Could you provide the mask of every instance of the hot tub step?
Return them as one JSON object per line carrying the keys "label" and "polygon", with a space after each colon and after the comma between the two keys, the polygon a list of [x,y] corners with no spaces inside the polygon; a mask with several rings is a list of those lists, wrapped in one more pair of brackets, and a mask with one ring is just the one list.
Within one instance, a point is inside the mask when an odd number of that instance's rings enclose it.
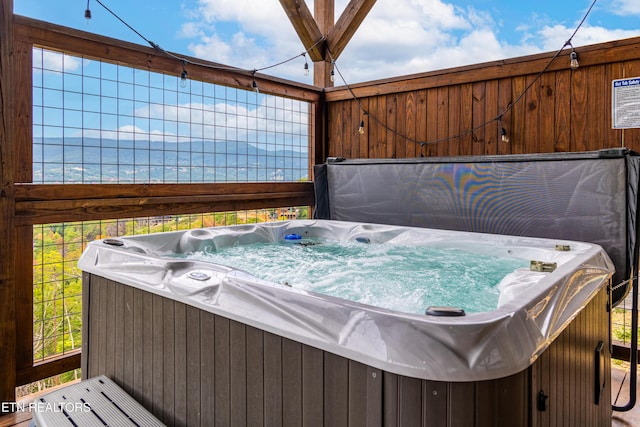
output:
{"label": "hot tub step", "polygon": [[89,379],[47,394],[32,403],[33,418],[32,425],[36,427],[55,427],[80,426],[84,427],[101,426],[116,426],[120,427],[131,426],[165,426],[161,422],[110,379],[103,375]]}

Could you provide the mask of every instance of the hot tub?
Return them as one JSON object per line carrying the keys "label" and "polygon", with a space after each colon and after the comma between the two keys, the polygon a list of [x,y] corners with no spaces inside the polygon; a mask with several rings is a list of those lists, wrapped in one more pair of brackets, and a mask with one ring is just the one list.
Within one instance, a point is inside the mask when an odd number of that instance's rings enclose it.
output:
{"label": "hot tub", "polygon": [[[107,374],[168,424],[195,424],[213,420],[224,424],[240,415],[240,425],[255,417],[287,425],[288,415],[299,421],[318,417],[323,422],[359,418],[383,421],[387,416],[410,426],[409,414],[423,423],[438,412],[433,407],[446,409],[445,419],[496,417],[518,421],[538,419],[551,411],[605,419],[610,412],[607,372],[608,346],[606,285],[614,270],[608,256],[599,246],[587,243],[385,225],[321,220],[310,220],[212,228],[103,240],[90,243],[78,263],[84,274],[84,319],[83,376]],[[400,312],[264,280],[250,272],[183,256],[200,251],[217,252],[228,246],[284,241],[287,236],[303,239],[329,238],[340,241],[456,249],[462,256],[493,256],[524,260],[528,268],[517,268],[500,280],[498,302],[492,310],[463,313],[465,302],[450,306],[425,307],[430,314]],[[549,403],[563,400],[562,366],[567,368],[567,387],[580,386],[583,405],[576,411]],[[556,340],[576,322],[581,337]],[[487,408],[477,403],[490,396],[502,401]],[[455,412],[458,405],[472,405],[471,416]],[[451,286],[466,286],[463,280]],[[549,381],[546,391],[540,385]]]}

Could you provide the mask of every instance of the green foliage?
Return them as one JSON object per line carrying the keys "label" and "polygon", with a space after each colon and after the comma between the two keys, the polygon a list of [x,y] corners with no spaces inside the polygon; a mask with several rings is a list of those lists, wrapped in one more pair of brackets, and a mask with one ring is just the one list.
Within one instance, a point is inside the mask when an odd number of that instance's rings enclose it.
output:
{"label": "green foliage", "polygon": [[[97,239],[127,235],[144,234],[217,226],[264,222],[278,219],[278,209],[269,209],[243,212],[225,212],[202,215],[186,215],[104,221],[94,221],[79,223],[65,223],[34,226],[33,241],[33,290],[34,360],[40,360],[81,347],[81,334],[82,292],[81,273],[76,264],[87,242]],[[296,211],[298,219],[308,218],[309,207],[301,207],[291,211]],[[76,374],[68,374],[74,378]]]}
{"label": "green foliage", "polygon": [[[621,308],[614,308],[611,315],[612,317],[612,338],[615,340],[620,341],[624,343],[629,343],[631,340],[631,311]],[[640,328],[637,329],[640,335]]]}

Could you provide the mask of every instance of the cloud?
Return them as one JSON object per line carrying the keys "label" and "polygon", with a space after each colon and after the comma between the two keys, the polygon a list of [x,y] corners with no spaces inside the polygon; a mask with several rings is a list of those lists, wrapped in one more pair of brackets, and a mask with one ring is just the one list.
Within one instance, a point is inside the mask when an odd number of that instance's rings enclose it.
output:
{"label": "cloud", "polygon": [[302,44],[299,40],[282,7],[278,2],[258,2],[250,0],[199,0],[197,9],[186,15],[193,18],[182,26],[180,36],[197,38],[187,46],[189,51],[198,57],[250,70],[271,65],[287,57],[291,57],[304,51]]}
{"label": "cloud", "polygon": [[625,16],[630,14],[635,15],[640,15],[640,2],[637,0],[615,0],[611,9],[612,13],[619,15],[625,15]]}
{"label": "cloud", "polygon": [[[473,8],[460,8],[435,0],[422,0],[402,3],[397,5],[392,2],[379,2],[359,29],[346,49],[339,66],[348,83],[411,74],[487,61],[502,58],[511,47],[498,39],[495,21],[489,13]],[[374,56],[369,46],[376,46]]]}
{"label": "cloud", "polygon": [[276,144],[281,148],[288,144],[290,149],[303,151],[307,149],[308,117],[308,110],[304,102],[263,95],[259,95],[259,105],[228,102],[222,102],[214,104],[194,103],[187,103],[176,105],[149,104],[135,110],[133,120],[136,124],[123,125],[116,129],[98,129],[98,125],[78,132],[72,136],[118,140],[147,140],[155,142],[176,143],[198,140],[240,141],[267,149],[273,149]]}
{"label": "cloud", "polygon": [[[600,43],[608,41],[628,38],[638,36],[638,30],[609,29],[599,26],[595,26],[583,25],[571,41],[574,47]],[[560,49],[573,33],[576,28],[569,28],[563,25],[554,25],[552,26],[545,26],[537,32],[538,38],[541,42],[541,47],[542,51],[554,51]]]}
{"label": "cloud", "polygon": [[[458,5],[441,0],[378,0],[337,61],[338,66],[347,83],[353,83],[478,63],[560,49],[574,30],[570,24],[555,21],[546,14],[537,12],[507,23],[513,27],[507,27],[500,11]],[[188,49],[196,56],[250,70],[274,64],[304,51],[303,47],[278,1],[258,2],[250,0],[199,0],[197,9],[188,14],[190,20],[183,27],[181,34],[192,39]],[[572,41],[577,46],[636,36],[639,30],[609,28],[603,25],[590,25],[588,20]],[[267,73],[311,84],[311,77],[304,78],[302,70],[304,59],[268,69]],[[640,14],[640,3],[636,0],[612,0],[616,6],[615,11],[608,7],[597,12],[606,18],[613,13]],[[336,0],[336,20],[346,7],[348,0]],[[313,11],[313,1],[307,1],[309,8]]]}
{"label": "cloud", "polygon": [[82,62],[80,58],[62,54],[58,52],[51,51],[43,49],[33,49],[33,61],[36,67],[42,67],[43,70],[60,72],[64,71],[67,72],[76,71],[81,68]]}

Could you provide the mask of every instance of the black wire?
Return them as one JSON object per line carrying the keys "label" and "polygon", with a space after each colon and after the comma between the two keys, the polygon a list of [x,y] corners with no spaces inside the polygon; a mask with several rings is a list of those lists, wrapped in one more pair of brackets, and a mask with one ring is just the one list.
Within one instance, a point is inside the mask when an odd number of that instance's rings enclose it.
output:
{"label": "black wire", "polygon": [[514,108],[514,107],[549,68],[554,61],[559,56],[566,46],[571,45],[571,41],[583,24],[598,0],[593,0],[590,6],[580,22],[570,37],[549,61],[546,65],[525,88],[520,95],[501,112],[493,118],[475,127],[456,135],[447,137],[432,141],[419,141],[401,133],[398,131],[389,127],[374,115],[364,109],[360,101],[351,88],[346,82],[335,62],[329,52],[334,68],[340,76],[345,86],[352,97],[357,103],[364,116],[367,115],[386,130],[401,138],[413,143],[418,144],[422,147],[426,145],[431,145],[447,141],[467,135],[476,131],[494,122],[501,122],[503,116]]}
{"label": "black wire", "polygon": [[172,53],[165,50],[155,43],[144,36],[99,0],[96,0],[102,7],[118,20],[152,47],[167,56],[182,62],[184,68],[184,64],[194,65],[206,68],[227,71],[239,71],[247,73],[254,77],[256,72],[265,70],[279,66],[292,61],[301,56],[306,56],[307,53],[325,41],[324,37],[321,38],[313,44],[310,48],[299,54],[275,64],[264,67],[251,70],[228,66],[216,65],[192,61]]}
{"label": "black wire", "polygon": [[[332,64],[335,70],[339,75],[348,91],[356,102],[363,115],[367,115],[386,130],[407,141],[417,144],[421,147],[438,143],[461,137],[480,129],[496,121],[501,122],[503,116],[511,110],[525,95],[531,88],[548,69],[566,46],[571,45],[571,41],[577,32],[581,27],[598,0],[593,0],[590,6],[571,36],[550,60],[547,64],[525,88],[521,94],[501,112],[495,117],[490,120],[457,135],[443,138],[433,141],[419,141],[401,133],[398,131],[389,127],[374,115],[370,114],[362,105],[360,100],[346,81],[329,50],[327,49]],[[170,57],[182,62],[183,68],[187,64],[213,69],[231,71],[242,71],[252,76],[255,83],[255,75],[257,71],[262,71],[276,67],[292,61],[296,59],[300,56],[304,56],[321,43],[325,41],[324,37],[320,38],[316,43],[302,53],[272,65],[260,68],[250,70],[234,67],[208,64],[192,61],[164,50],[158,45],[145,37],[99,0],[95,1],[133,32],[155,49]],[[87,2],[89,8],[89,0]]]}
{"label": "black wire", "polygon": [[114,12],[101,2],[101,0],[96,0],[98,4],[99,4],[112,15],[132,31],[154,48],[155,48],[159,47],[154,43],[145,37],[131,26]]}

